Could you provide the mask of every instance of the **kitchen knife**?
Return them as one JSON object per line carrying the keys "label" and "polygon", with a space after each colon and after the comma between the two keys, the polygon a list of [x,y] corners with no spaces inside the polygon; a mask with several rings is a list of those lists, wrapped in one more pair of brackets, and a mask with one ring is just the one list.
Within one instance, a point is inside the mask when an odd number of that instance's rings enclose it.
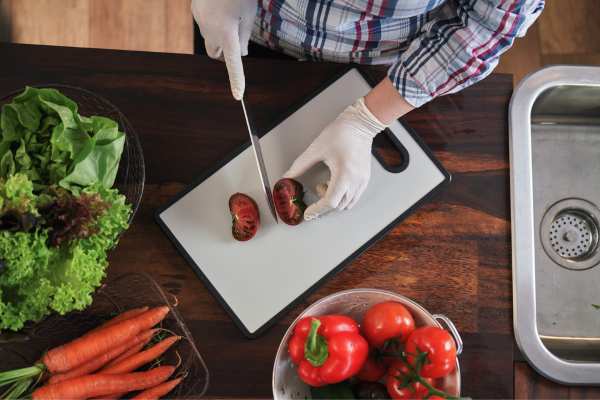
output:
{"label": "kitchen knife", "polygon": [[272,215],[277,224],[278,220],[276,212],[270,184],[264,161],[260,144],[259,137],[253,133],[249,120],[243,97],[241,101],[243,112],[247,128],[251,141],[252,147],[254,152],[255,158],[264,192]]}

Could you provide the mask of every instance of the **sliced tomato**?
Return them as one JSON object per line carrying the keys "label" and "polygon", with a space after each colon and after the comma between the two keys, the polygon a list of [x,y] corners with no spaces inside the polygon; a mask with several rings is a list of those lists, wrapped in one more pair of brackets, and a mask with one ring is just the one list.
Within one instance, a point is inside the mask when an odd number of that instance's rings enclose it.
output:
{"label": "sliced tomato", "polygon": [[232,234],[235,239],[239,241],[247,241],[254,237],[260,226],[260,217],[258,207],[255,201],[248,196],[242,193],[236,193],[229,198],[229,207],[232,218]]}
{"label": "sliced tomato", "polygon": [[303,220],[303,216],[306,206],[303,199],[304,193],[302,184],[292,179],[285,178],[278,181],[275,185],[273,191],[273,197],[277,213],[280,219],[285,223],[289,225],[299,225]]}

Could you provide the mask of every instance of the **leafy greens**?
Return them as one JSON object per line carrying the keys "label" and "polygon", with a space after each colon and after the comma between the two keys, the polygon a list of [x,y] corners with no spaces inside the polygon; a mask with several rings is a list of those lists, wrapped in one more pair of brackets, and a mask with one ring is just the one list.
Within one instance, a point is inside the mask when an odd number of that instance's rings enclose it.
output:
{"label": "leafy greens", "polygon": [[[85,188],[77,195],[62,193],[56,197],[47,193],[36,195],[33,191],[33,184],[25,174],[17,174],[5,179],[0,179],[0,200],[4,206],[0,210],[1,215],[12,209],[12,204],[22,204],[23,199],[27,200],[28,208],[39,220],[38,229],[31,232],[21,231],[0,231],[0,330],[7,329],[16,330],[21,329],[26,321],[37,321],[53,310],[62,314],[70,311],[83,309],[91,303],[92,299],[91,295],[104,276],[107,265],[107,251],[116,245],[120,233],[126,229],[131,209],[124,201],[124,197],[115,189],[107,189],[100,185]],[[52,219],[45,220],[40,211],[56,201],[63,201],[63,196],[73,196],[72,203],[80,199],[96,198],[95,207],[102,201],[102,210],[95,220],[93,226],[94,234],[74,239],[59,246],[53,246],[51,240],[54,228]]]}
{"label": "leafy greens", "polygon": [[38,321],[53,311],[62,314],[75,310],[82,310],[92,302],[92,293],[100,284],[108,264],[107,252],[116,245],[120,234],[127,228],[131,210],[123,195],[113,188],[125,142],[125,136],[116,121],[100,116],[87,117],[79,114],[78,105],[55,89],[42,89],[27,87],[25,91],[3,106],[0,113],[0,330],[19,330],[29,321]]}
{"label": "leafy greens", "polygon": [[106,188],[113,187],[126,136],[119,129],[117,122],[105,117],[97,116],[85,117],[78,114],[78,105],[55,89],[37,88],[27,87],[23,93],[15,97],[12,102],[3,106],[0,117],[0,129],[2,133],[0,144],[0,176],[9,176],[19,172],[27,175],[34,184],[35,190],[55,184],[71,190],[100,183]]}

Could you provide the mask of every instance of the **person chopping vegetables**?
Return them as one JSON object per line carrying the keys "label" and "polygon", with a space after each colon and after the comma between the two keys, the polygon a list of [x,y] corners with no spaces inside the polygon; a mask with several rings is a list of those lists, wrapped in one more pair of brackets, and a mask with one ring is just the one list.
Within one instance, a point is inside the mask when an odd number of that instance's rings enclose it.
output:
{"label": "person chopping vegetables", "polygon": [[287,0],[191,0],[192,13],[204,39],[207,53],[211,58],[225,60],[233,96],[238,101],[244,96],[245,80],[241,56],[247,55],[250,41],[301,60],[324,61],[364,64],[390,64],[387,76],[364,97],[357,99],[326,127],[314,141],[293,163],[283,177],[295,178],[303,174],[321,161],[329,168],[331,178],[325,195],[305,210],[304,217],[308,221],[330,211],[352,209],[364,192],[371,176],[371,147],[374,136],[398,118],[439,96],[459,91],[481,80],[490,74],[498,63],[500,55],[510,48],[517,37],[522,37],[544,8],[544,0],[331,0],[327,1]]}

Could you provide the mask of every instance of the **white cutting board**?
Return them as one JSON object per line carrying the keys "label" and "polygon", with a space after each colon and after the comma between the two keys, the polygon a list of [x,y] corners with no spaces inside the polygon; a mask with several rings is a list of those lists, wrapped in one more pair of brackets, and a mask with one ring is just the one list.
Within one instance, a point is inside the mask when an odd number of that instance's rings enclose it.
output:
{"label": "white cutting board", "polygon": [[[331,213],[317,220],[303,223],[295,227],[275,222],[271,216],[261,185],[252,149],[248,147],[185,194],[157,214],[158,221],[246,335],[255,336],[289,305],[338,266],[367,247],[372,239],[444,181],[446,177],[416,141],[398,121],[389,127],[409,153],[409,165],[400,173],[389,173],[373,158],[371,179],[368,188],[352,211]],[[291,163],[344,108],[372,89],[357,69],[351,69],[261,138],[262,149],[271,183],[274,184],[289,167]],[[260,208],[261,226],[256,236],[248,242],[237,242],[232,238],[228,199],[234,192],[243,192],[254,198]],[[314,188],[317,183],[327,180],[328,172],[324,166],[319,166],[300,179],[309,192],[305,198],[314,199]]]}

